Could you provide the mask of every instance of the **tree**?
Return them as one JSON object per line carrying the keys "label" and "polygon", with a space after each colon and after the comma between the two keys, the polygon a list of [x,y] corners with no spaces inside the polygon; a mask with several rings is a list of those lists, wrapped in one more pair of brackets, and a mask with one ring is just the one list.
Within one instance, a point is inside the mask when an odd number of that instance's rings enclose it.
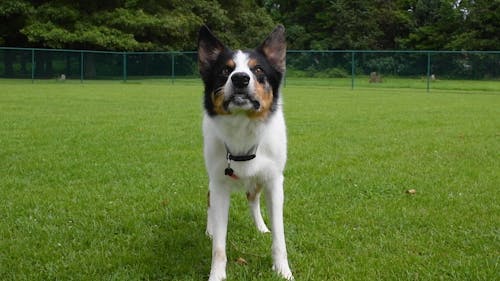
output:
{"label": "tree", "polygon": [[[0,45],[9,46],[25,46],[27,43],[27,39],[23,34],[19,33],[19,29],[23,27],[26,23],[26,19],[32,10],[31,6],[28,2],[21,0],[5,0],[0,2],[0,23],[9,23],[7,24],[0,24]],[[3,52],[3,58],[5,73],[7,75],[12,75],[14,71],[13,65],[14,59],[12,55],[6,52]],[[25,67],[24,62],[21,67]]]}
{"label": "tree", "polygon": [[[264,9],[251,0],[233,2],[209,0],[192,1],[128,0],[94,1],[84,0],[39,0],[35,1],[13,0],[4,0],[0,6],[0,19],[10,24],[1,24],[4,30],[0,29],[0,43],[9,41],[12,46],[25,46],[29,44],[37,47],[132,51],[161,50],[195,50],[197,31],[202,24],[206,24],[214,29],[224,41],[237,46],[258,44],[256,38],[260,40],[272,29],[274,22]],[[16,36],[25,40],[12,40]]]}
{"label": "tree", "polygon": [[389,49],[397,47],[397,38],[406,36],[409,32],[410,22],[410,16],[402,8],[404,3],[400,1],[389,1],[379,0],[375,1],[359,0],[350,1],[346,0],[288,1],[279,0],[275,1],[270,0],[265,2],[266,7],[275,20],[282,22],[288,27],[289,42],[292,49]]}
{"label": "tree", "polygon": [[462,32],[454,34],[453,41],[446,46],[450,49],[461,50],[500,50],[500,37],[499,33],[500,29],[500,1],[496,0],[492,1],[482,0],[471,0],[463,1],[457,1],[456,9],[459,10],[463,19],[463,27]]}
{"label": "tree", "polygon": [[220,0],[222,7],[227,13],[231,20],[231,24],[225,28],[226,33],[231,34],[235,40],[231,43],[231,38],[227,38],[230,40],[230,44],[236,48],[254,48],[261,44],[264,40],[274,28],[275,23],[265,9],[256,4],[254,0],[233,1],[231,0]]}
{"label": "tree", "polygon": [[411,15],[413,28],[408,36],[399,40],[401,47],[406,49],[429,50],[445,50],[453,35],[460,31],[462,27],[461,22],[461,15],[459,10],[455,6],[456,0],[417,0],[409,6],[408,11]]}
{"label": "tree", "polygon": [[37,1],[36,10],[32,15],[28,23],[21,31],[32,43],[45,47],[56,48],[75,48],[113,50],[165,50],[182,48],[186,38],[196,26],[200,25],[200,20],[191,14],[183,12],[182,7],[173,9],[163,1],[75,1],[61,0],[59,1]]}
{"label": "tree", "polygon": [[400,40],[402,38],[407,38],[411,31],[412,23],[411,15],[408,11],[406,0],[388,1],[380,0],[376,2],[376,9],[373,15],[377,22],[378,27],[382,32],[376,37],[377,45],[377,49],[387,50],[388,49],[401,49]]}
{"label": "tree", "polygon": [[229,46],[239,48],[257,46],[278,21],[286,26],[289,49],[367,49],[494,50],[500,49],[500,0],[474,0],[291,0],[243,0],[239,1],[223,0],[203,0],[193,1],[171,0],[112,0],[106,1],[78,0],[0,0],[0,45],[6,46],[131,51],[166,50],[194,50],[196,46],[197,31],[201,25],[206,24]]}
{"label": "tree", "polygon": [[4,0],[0,2],[0,45],[9,46],[25,46],[27,42],[27,38],[21,33],[18,31],[26,25],[26,20],[33,11],[33,8],[29,2],[22,0]]}

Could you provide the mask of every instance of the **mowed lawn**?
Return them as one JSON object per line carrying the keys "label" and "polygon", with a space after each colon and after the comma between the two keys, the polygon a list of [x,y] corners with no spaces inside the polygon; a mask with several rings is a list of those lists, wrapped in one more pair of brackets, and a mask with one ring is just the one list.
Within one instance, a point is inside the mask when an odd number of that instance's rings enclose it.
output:
{"label": "mowed lawn", "polygon": [[[289,137],[289,150],[285,186],[285,226],[291,267],[297,280],[496,280],[500,274],[500,91],[432,91],[404,89],[351,89],[290,82],[284,90],[284,105]],[[0,84],[0,280],[206,280],[210,269],[211,242],[205,235],[207,179],[202,154],[201,117],[201,83],[122,83],[110,82],[75,84],[67,83],[18,83],[3,80]],[[280,280],[271,270],[271,236],[257,233],[251,221],[244,194],[235,193],[232,199],[228,237],[228,280]]]}

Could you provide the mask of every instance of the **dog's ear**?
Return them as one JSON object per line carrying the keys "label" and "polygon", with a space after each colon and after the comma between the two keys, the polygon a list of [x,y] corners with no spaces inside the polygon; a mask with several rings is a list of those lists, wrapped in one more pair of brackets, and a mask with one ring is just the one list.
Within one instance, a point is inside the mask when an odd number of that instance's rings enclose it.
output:
{"label": "dog's ear", "polygon": [[210,69],[210,65],[217,60],[218,56],[224,51],[226,47],[214,36],[207,26],[204,25],[200,28],[198,38],[198,59],[199,69],[202,74]]}
{"label": "dog's ear", "polygon": [[265,40],[257,50],[263,54],[275,69],[284,74],[286,67],[286,46],[285,29],[283,25],[278,25],[273,31]]}

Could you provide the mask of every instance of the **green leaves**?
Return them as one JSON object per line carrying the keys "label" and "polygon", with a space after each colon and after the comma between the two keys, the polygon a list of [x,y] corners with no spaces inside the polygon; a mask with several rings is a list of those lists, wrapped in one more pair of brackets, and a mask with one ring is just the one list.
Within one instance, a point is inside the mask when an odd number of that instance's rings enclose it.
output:
{"label": "green leaves", "polygon": [[180,0],[161,1],[157,0],[117,0],[107,1],[65,0],[52,1],[2,0],[0,4],[0,46],[64,48],[131,51],[195,50],[198,27],[206,23],[228,46],[236,48],[250,48],[256,46],[278,22],[287,26],[288,49],[354,49],[479,50],[499,50],[500,1],[444,0],[396,0],[392,1],[344,0],[287,1],[277,0],[256,1],[252,0],[235,1],[215,0],[184,1]]}
{"label": "green leaves", "polygon": [[[40,47],[138,51],[159,50],[188,50],[195,49],[198,28],[203,24],[211,26],[225,42],[229,42],[233,46],[243,47],[256,46],[274,26],[274,22],[263,7],[252,8],[256,5],[253,1],[245,1],[223,6],[217,1],[132,1],[108,1],[104,3],[80,1],[43,1],[32,4],[22,1],[11,0],[0,4],[0,19],[5,18],[12,21],[14,17],[26,19],[13,28],[0,27],[0,42],[5,41],[6,45],[21,46],[29,45]],[[9,33],[24,38],[24,42],[8,37]],[[17,15],[22,12],[23,18]]]}

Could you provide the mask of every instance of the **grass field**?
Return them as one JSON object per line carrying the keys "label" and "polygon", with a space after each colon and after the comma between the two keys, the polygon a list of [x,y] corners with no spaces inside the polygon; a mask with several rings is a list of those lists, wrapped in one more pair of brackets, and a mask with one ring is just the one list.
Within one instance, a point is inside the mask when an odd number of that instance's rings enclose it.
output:
{"label": "grass field", "polygon": [[[336,88],[327,84],[289,81],[284,91],[289,140],[289,159],[286,171],[285,225],[291,266],[297,280],[496,280],[500,275],[500,90],[494,86],[476,87],[469,91],[451,89],[431,91],[389,88]],[[0,280],[206,280],[210,269],[211,241],[204,236],[207,180],[202,157],[201,116],[201,83],[92,83],[76,84],[40,83],[30,84],[0,81]],[[234,193],[232,200],[228,238],[228,280],[280,280],[271,271],[270,236],[258,233],[251,222],[244,194]],[[241,257],[249,263],[243,266],[234,261]],[[405,192],[414,188],[415,194]]]}

